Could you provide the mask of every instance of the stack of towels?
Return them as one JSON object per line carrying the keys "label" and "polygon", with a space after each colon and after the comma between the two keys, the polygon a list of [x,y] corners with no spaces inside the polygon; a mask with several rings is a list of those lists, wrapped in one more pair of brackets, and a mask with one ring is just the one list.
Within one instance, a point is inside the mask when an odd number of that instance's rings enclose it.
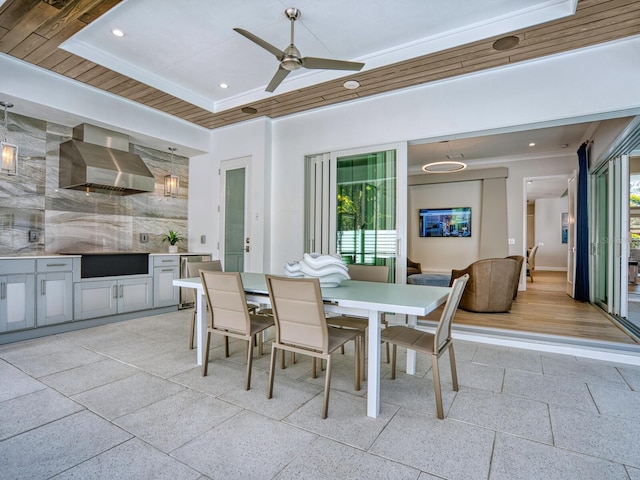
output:
{"label": "stack of towels", "polygon": [[302,260],[288,263],[285,267],[285,274],[289,277],[318,278],[322,287],[336,287],[340,285],[342,281],[350,279],[346,263],[339,257],[332,255],[325,255],[317,253],[305,253]]}

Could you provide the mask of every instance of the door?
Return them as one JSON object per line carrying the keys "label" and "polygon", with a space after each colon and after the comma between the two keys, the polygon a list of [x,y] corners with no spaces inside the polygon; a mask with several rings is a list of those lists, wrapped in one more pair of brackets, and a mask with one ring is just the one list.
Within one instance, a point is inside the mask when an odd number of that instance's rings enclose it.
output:
{"label": "door", "polygon": [[36,292],[37,300],[37,325],[42,326],[66,322],[73,320],[73,276],[72,272],[51,272],[47,273],[40,273],[37,277],[37,288]]}
{"label": "door", "polygon": [[16,330],[34,327],[34,316],[35,318],[34,304],[35,276],[32,274],[12,274],[4,276],[0,276],[0,332]]}
{"label": "door", "polygon": [[220,211],[220,238],[219,247],[224,271],[231,272],[243,272],[245,267],[249,262],[249,257],[251,250],[248,220],[249,203],[248,198],[248,186],[250,182],[250,168],[249,157],[221,162],[220,176],[221,180]]}
{"label": "door", "polygon": [[574,169],[573,175],[568,180],[568,187],[567,191],[568,195],[568,205],[567,256],[567,280],[566,291],[568,295],[574,298],[575,294],[575,286],[574,282],[575,276],[575,269],[576,249],[575,245],[576,237],[576,221],[575,221],[577,213],[576,192],[577,173]]}

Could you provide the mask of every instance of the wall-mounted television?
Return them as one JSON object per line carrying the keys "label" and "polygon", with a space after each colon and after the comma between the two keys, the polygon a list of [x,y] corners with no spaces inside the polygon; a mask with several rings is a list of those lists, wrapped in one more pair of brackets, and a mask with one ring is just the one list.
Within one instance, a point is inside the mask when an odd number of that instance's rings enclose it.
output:
{"label": "wall-mounted television", "polygon": [[471,223],[471,207],[454,207],[452,208],[427,208],[419,210],[419,237],[471,237],[472,232]]}

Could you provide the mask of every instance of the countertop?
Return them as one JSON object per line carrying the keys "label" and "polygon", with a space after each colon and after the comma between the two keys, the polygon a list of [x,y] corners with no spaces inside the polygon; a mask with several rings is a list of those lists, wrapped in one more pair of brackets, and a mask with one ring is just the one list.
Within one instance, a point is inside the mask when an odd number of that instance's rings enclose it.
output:
{"label": "countertop", "polygon": [[[17,253],[19,254],[4,255],[0,255],[0,260],[25,259],[38,259],[57,258],[66,257],[70,258],[77,257],[81,257],[81,254],[69,254],[47,253]],[[150,256],[164,255],[186,256],[211,255],[211,253],[183,252],[174,253],[162,252],[150,252]],[[87,252],[86,255],[93,254],[93,255],[100,254],[116,254],[139,253],[147,253],[145,252]]]}

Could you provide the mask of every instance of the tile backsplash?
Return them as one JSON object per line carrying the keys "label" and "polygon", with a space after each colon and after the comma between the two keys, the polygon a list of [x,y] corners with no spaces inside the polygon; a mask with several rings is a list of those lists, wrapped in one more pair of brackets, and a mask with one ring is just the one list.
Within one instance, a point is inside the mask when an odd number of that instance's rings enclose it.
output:
{"label": "tile backsplash", "polygon": [[[168,244],[161,242],[161,238],[170,229],[179,231],[186,238],[180,247],[187,248],[188,158],[176,155],[170,162],[170,153],[132,144],[129,151],[139,154],[156,179],[155,192],[123,196],[63,189],[58,189],[59,144],[72,138],[73,128],[15,114],[8,114],[7,140],[20,148],[17,176],[0,175],[0,256],[81,251],[136,251],[159,252],[166,251]],[[180,178],[180,197],[164,197],[164,176],[172,172]],[[140,243],[140,233],[148,233],[148,242]],[[34,242],[29,233],[36,232],[38,239]]]}

